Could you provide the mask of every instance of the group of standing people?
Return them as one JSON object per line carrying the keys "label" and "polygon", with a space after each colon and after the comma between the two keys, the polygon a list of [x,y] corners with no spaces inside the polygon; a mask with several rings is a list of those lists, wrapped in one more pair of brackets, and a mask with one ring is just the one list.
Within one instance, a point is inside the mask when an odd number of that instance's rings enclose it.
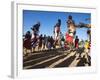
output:
{"label": "group of standing people", "polygon": [[[32,31],[32,33],[29,31],[28,30],[24,36],[23,41],[23,46],[25,50],[24,53],[26,52],[27,53],[33,52],[37,50],[38,51],[52,49],[56,48],[56,44],[57,45],[61,48],[61,47],[65,48],[63,47],[69,46],[70,48],[71,49],[74,44],[75,49],[76,48],[80,47],[79,46],[79,39],[77,35],[76,37],[76,26],[74,21],[71,15],[69,15],[67,20],[66,22],[68,29],[66,33],[65,38],[62,34],[61,29],[61,19],[58,19],[58,20],[54,27],[54,32],[53,30],[54,34],[54,37],[51,36],[47,36],[44,34],[45,35],[41,34],[39,36],[39,30],[41,25],[40,22],[38,22],[34,25],[33,25],[31,29]],[[26,51],[29,50],[29,52]]]}
{"label": "group of standing people", "polygon": [[48,50],[54,48],[55,48],[54,43],[54,38],[52,36],[48,36],[41,34],[39,35],[40,22],[38,22],[34,25],[33,25],[32,29],[31,27],[32,33],[29,31],[28,30],[24,36],[23,35],[24,39],[23,37],[23,43],[24,53],[27,54],[25,53],[30,53],[36,51]]}

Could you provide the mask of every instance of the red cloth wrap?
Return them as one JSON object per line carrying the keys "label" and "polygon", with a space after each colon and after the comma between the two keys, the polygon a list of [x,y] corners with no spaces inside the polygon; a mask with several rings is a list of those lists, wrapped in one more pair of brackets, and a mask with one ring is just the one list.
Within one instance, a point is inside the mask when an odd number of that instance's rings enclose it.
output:
{"label": "red cloth wrap", "polygon": [[66,42],[71,43],[73,43],[73,36],[70,36],[67,32],[66,35]]}

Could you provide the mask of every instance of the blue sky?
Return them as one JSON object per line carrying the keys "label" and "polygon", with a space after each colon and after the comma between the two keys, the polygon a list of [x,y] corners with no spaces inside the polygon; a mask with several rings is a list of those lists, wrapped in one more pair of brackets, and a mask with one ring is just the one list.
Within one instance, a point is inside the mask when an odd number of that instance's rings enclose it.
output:
{"label": "blue sky", "polygon": [[[39,11],[27,10],[23,10],[23,34],[27,33],[25,32],[27,31],[31,31],[31,29],[30,29],[32,26],[33,25],[38,21],[40,21],[41,25],[40,28],[39,32],[40,30],[39,34],[44,34],[42,35],[46,34],[47,36],[51,35],[49,36],[53,36],[53,32],[54,26],[57,22],[58,19],[61,19],[61,31],[65,36],[65,32],[66,33],[68,29],[67,30],[67,26],[66,22],[69,15],[72,15],[73,19],[75,22],[75,24],[78,24],[79,22],[83,22],[87,24],[89,23],[90,25],[91,21],[87,21],[84,19],[91,18],[91,14],[89,13],[82,13],[68,12],[59,12],[45,11]],[[87,28],[77,28],[76,32],[76,36],[77,34],[80,40],[81,39],[86,40],[88,36],[87,35],[86,30],[87,32]]]}

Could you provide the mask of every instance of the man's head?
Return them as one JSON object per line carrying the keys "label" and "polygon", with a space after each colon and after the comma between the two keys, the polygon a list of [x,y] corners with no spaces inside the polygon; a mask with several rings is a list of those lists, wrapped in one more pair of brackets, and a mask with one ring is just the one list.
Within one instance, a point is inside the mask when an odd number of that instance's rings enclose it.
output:
{"label": "man's head", "polygon": [[58,19],[58,22],[61,23],[61,19]]}
{"label": "man's head", "polygon": [[26,34],[30,34],[30,31],[27,31]]}
{"label": "man's head", "polygon": [[31,30],[34,30],[32,31],[37,30],[38,31],[40,26],[40,22],[39,21],[34,25],[32,26]]}
{"label": "man's head", "polygon": [[72,16],[70,15],[69,14],[68,19],[72,19]]}
{"label": "man's head", "polygon": [[78,36],[76,36],[76,39],[78,39]]}

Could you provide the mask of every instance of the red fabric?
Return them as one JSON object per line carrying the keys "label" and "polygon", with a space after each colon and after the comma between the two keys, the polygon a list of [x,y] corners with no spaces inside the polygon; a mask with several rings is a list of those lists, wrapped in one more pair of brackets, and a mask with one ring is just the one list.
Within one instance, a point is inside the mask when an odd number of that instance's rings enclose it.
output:
{"label": "red fabric", "polygon": [[70,36],[67,32],[66,35],[66,42],[71,43],[73,43],[73,36]]}
{"label": "red fabric", "polygon": [[78,45],[79,39],[76,39],[75,42],[75,48],[78,48]]}
{"label": "red fabric", "polygon": [[27,49],[31,49],[31,40],[29,39],[30,40],[25,40],[23,44],[23,46]]}
{"label": "red fabric", "polygon": [[75,48],[78,48],[78,44],[79,43],[75,44]]}
{"label": "red fabric", "polygon": [[67,45],[65,43],[64,48],[67,48]]}

